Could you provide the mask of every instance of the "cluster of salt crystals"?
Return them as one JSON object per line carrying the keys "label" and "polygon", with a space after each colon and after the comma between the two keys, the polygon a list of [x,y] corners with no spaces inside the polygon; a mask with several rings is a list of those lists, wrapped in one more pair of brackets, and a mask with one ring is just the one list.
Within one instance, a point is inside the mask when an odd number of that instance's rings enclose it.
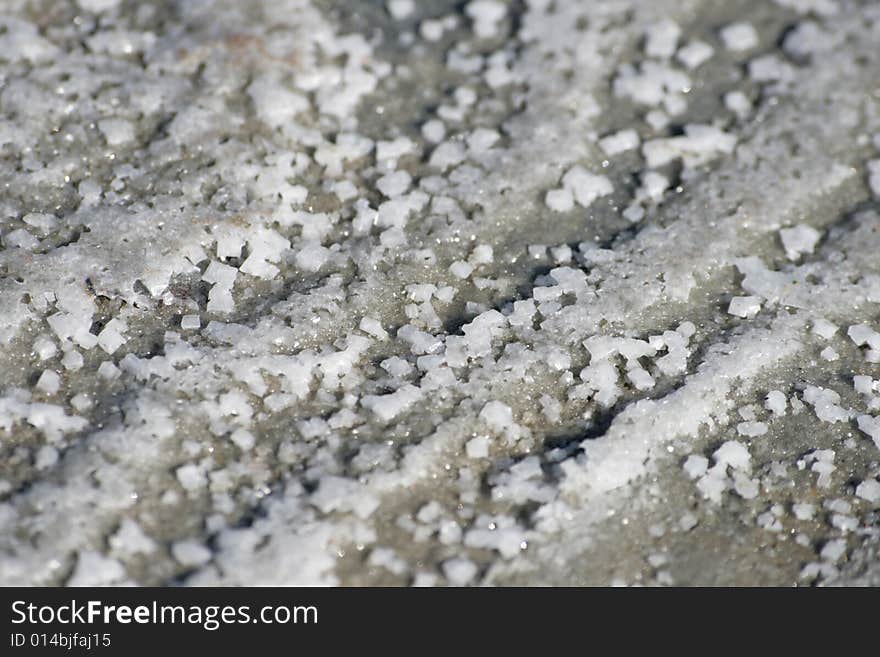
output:
{"label": "cluster of salt crystals", "polygon": [[705,498],[716,504],[721,504],[723,492],[731,488],[743,499],[754,499],[759,493],[759,484],[749,476],[751,469],[751,456],[746,446],[739,441],[729,440],[720,446],[712,455],[713,464],[710,468],[708,459],[699,455],[690,455],[684,463],[684,470],[690,478],[695,479],[697,488]]}
{"label": "cluster of salt crystals", "polygon": [[600,198],[610,194],[614,191],[611,181],[605,176],[592,173],[579,166],[575,166],[562,177],[562,188],[548,191],[545,200],[548,207],[556,212],[566,212],[573,209],[575,203],[583,207],[587,208]]}
{"label": "cluster of salt crystals", "polygon": [[[646,120],[656,131],[666,128],[672,116],[683,114],[687,108],[686,95],[693,85],[688,73],[673,66],[673,58],[690,71],[697,68],[712,57],[714,49],[704,41],[693,41],[680,46],[681,28],[669,19],[656,23],[647,30],[644,42],[645,61],[638,68],[628,65],[622,66],[614,81],[615,94],[652,109],[646,114]],[[642,154],[649,168],[662,167],[679,158],[689,168],[699,167],[721,154],[731,154],[736,144],[736,137],[713,125],[690,124],[685,126],[684,135],[649,139],[642,145]],[[656,171],[647,171],[643,179],[643,184],[624,214],[630,221],[639,222],[644,215],[643,203],[660,201],[669,186],[667,178]],[[754,49],[759,40],[754,28],[749,23],[735,23],[722,28],[720,36],[727,48],[740,52]],[[628,130],[606,136],[599,141],[600,148],[609,156],[614,156],[638,146],[641,139],[635,130]],[[547,191],[545,204],[556,212],[568,212],[574,208],[574,201],[584,205],[564,182],[562,188]],[[728,108],[742,118],[748,114],[752,104],[741,91],[733,90],[724,98]],[[758,81],[775,82],[781,76],[765,73],[763,77],[756,73]],[[608,182],[608,194],[614,189]],[[587,197],[590,202],[595,199],[592,195]]]}

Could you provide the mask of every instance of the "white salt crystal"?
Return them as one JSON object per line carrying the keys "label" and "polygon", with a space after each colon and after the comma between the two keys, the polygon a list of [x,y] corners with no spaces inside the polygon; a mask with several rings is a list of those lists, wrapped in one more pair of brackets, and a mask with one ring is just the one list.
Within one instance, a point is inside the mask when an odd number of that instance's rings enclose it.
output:
{"label": "white salt crystal", "polygon": [[389,13],[394,19],[399,20],[406,18],[414,12],[415,8],[415,4],[414,0],[387,0],[386,7]]}
{"label": "white salt crystal", "polygon": [[188,314],[181,317],[181,329],[186,330],[194,330],[200,328],[200,319],[199,315],[195,314]]}
{"label": "white salt crystal", "polygon": [[491,264],[494,260],[494,252],[492,246],[487,244],[480,244],[474,248],[469,259],[470,264],[476,266],[483,264]]}
{"label": "white salt crystal", "polygon": [[726,26],[720,30],[720,36],[726,48],[731,51],[738,52],[749,50],[755,47],[759,44],[759,40],[757,32],[751,24],[743,22],[737,22]]}
{"label": "white salt crystal", "polygon": [[840,395],[832,390],[814,386],[807,386],[803,395],[803,400],[814,407],[817,417],[821,420],[825,422],[835,423],[849,420],[852,415],[852,411],[845,409],[838,405],[840,401]]}
{"label": "white salt crystal", "polygon": [[104,12],[114,8],[122,1],[120,0],[77,0],[77,4],[85,11],[96,13]]}
{"label": "white salt crystal", "polygon": [[439,144],[432,153],[429,159],[429,165],[445,172],[448,169],[461,163],[466,157],[464,146],[459,141],[446,141]]}
{"label": "white salt crystal", "polygon": [[781,416],[785,414],[787,406],[787,399],[784,393],[778,390],[768,392],[765,403],[765,408],[771,411],[774,415]]}
{"label": "white salt crystal", "polygon": [[839,354],[830,346],[825,348],[820,352],[820,356],[825,360],[831,362],[839,360]]}
{"label": "white salt crystal", "polygon": [[871,437],[879,450],[880,448],[880,418],[876,418],[869,415],[861,415],[857,417],[857,422],[859,430]]}
{"label": "white salt crystal", "polygon": [[481,154],[490,150],[497,142],[500,138],[500,134],[495,130],[484,128],[476,128],[467,138],[467,143],[469,151],[473,154]]}
{"label": "white salt crystal", "polygon": [[421,132],[423,137],[430,143],[439,143],[444,140],[446,133],[446,129],[444,123],[438,119],[431,119],[422,125]]}
{"label": "white salt crystal", "polygon": [[120,371],[113,362],[108,360],[109,361],[103,361],[99,366],[97,371],[98,375],[107,380],[112,380],[119,376],[122,373]]}
{"label": "white salt crystal", "polygon": [[477,567],[472,561],[462,558],[454,558],[443,563],[442,567],[444,574],[452,586],[463,586],[471,582],[477,573]]}
{"label": "white salt crystal", "polygon": [[681,32],[680,27],[674,22],[667,19],[653,25],[647,30],[645,45],[645,54],[649,57],[664,59],[670,58],[675,52]]}
{"label": "white salt crystal", "polygon": [[599,140],[598,144],[607,155],[612,156],[638,147],[640,143],[640,139],[638,133],[634,130],[628,129],[613,133],[608,135]]}
{"label": "white salt crystal", "polygon": [[121,333],[127,329],[126,325],[118,319],[114,318],[108,322],[100,333],[98,334],[97,339],[98,344],[107,354],[112,355],[121,346],[127,341]]}
{"label": "white salt crystal", "polygon": [[828,541],[823,547],[820,553],[822,559],[833,563],[838,561],[846,552],[847,546],[846,540],[838,538]]}
{"label": "white salt crystal", "polygon": [[712,57],[714,50],[710,45],[702,41],[697,40],[690,42],[681,48],[676,54],[676,58],[687,68],[693,70]]}
{"label": "white salt crystal", "polygon": [[361,401],[362,406],[373,412],[379,420],[387,423],[405,411],[422,398],[423,394],[422,390],[408,383],[392,393],[381,395],[365,395]]}
{"label": "white salt crystal", "polygon": [[466,7],[465,12],[473,21],[475,34],[480,38],[490,38],[495,36],[498,32],[500,22],[507,16],[507,6],[503,3],[496,0],[472,0]]}
{"label": "white salt crystal", "polygon": [[868,184],[875,197],[880,198],[880,159],[871,161],[867,163],[868,177]]}
{"label": "white salt crystal", "polygon": [[208,295],[208,302],[206,308],[208,312],[223,313],[228,313],[234,310],[234,301],[232,296],[231,289],[222,286],[218,284],[212,287]]}
{"label": "white salt crystal", "polygon": [[207,282],[219,285],[221,288],[232,289],[238,273],[238,269],[228,265],[215,261],[211,261],[203,274],[202,279]]}
{"label": "white salt crystal", "polygon": [[172,543],[171,552],[176,561],[184,566],[193,568],[201,566],[209,562],[212,557],[212,553],[209,549],[199,542],[194,540],[186,540]]}
{"label": "white salt crystal", "polygon": [[737,425],[737,434],[747,437],[757,437],[766,434],[768,429],[766,423],[755,421],[748,422],[742,422]]}
{"label": "white salt crystal", "polygon": [[36,383],[36,387],[46,393],[52,395],[58,392],[60,385],[60,378],[58,374],[51,370],[44,370]]}
{"label": "white salt crystal", "polygon": [[554,189],[547,192],[545,199],[546,206],[557,212],[568,212],[574,208],[574,197],[570,190],[566,189]]}
{"label": "white salt crystal", "polygon": [[71,398],[70,402],[72,407],[80,413],[87,411],[93,406],[93,402],[89,396],[84,393],[79,393]]}
{"label": "white salt crystal", "polygon": [[647,371],[642,368],[634,368],[627,371],[627,379],[632,383],[635,388],[640,391],[644,391],[649,390],[654,387],[655,383],[654,379]]}
{"label": "white salt crystal", "polygon": [[690,454],[683,464],[684,471],[690,479],[695,479],[702,476],[708,470],[708,459],[702,455]]}
{"label": "white salt crystal", "polygon": [[194,464],[187,464],[180,467],[176,470],[176,475],[179,482],[183,488],[189,491],[197,491],[201,489],[206,485],[207,481],[205,474],[201,468]]}
{"label": "white salt crystal", "polygon": [[[76,566],[66,585],[73,587],[105,586],[120,582],[125,578],[125,571],[123,567],[117,560],[106,557],[97,552],[91,551],[79,551],[77,558]],[[90,4],[98,0],[89,0]],[[81,5],[86,0],[79,0]]]}
{"label": "white salt crystal", "polygon": [[817,318],[812,321],[812,331],[821,337],[827,340],[831,339],[837,331],[838,327],[824,318]]}
{"label": "white salt crystal", "polygon": [[750,455],[747,448],[740,442],[733,440],[729,440],[722,444],[713,454],[713,458],[716,463],[727,465],[735,469],[746,471],[750,469]]}
{"label": "white salt crystal", "polygon": [[256,441],[254,435],[245,429],[239,428],[234,431],[230,436],[230,440],[243,451],[248,451],[254,447]]}
{"label": "white salt crystal", "polygon": [[651,200],[656,202],[662,199],[664,193],[669,187],[670,183],[667,177],[655,171],[648,171],[642,177],[642,185],[640,191],[645,196]]}
{"label": "white salt crystal", "polygon": [[813,253],[816,245],[821,238],[821,234],[814,228],[805,224],[800,224],[793,227],[780,230],[779,234],[788,259],[794,261],[799,259],[801,255]]}
{"label": "white salt crystal", "polygon": [[590,173],[578,164],[571,169],[563,176],[562,181],[563,188],[569,190],[577,203],[586,208],[599,198],[611,194],[614,190],[612,183],[607,177]]}
{"label": "white salt crystal", "polygon": [[853,377],[854,389],[861,394],[871,396],[874,391],[874,381],[871,376],[861,375],[857,375]]}
{"label": "white salt crystal", "polygon": [[149,554],[155,551],[157,548],[155,541],[145,534],[142,528],[133,520],[129,518],[123,519],[117,532],[109,538],[109,546],[116,552],[128,556],[139,554]]}
{"label": "white salt crystal", "polygon": [[135,138],[135,130],[133,124],[129,121],[122,119],[102,119],[97,122],[99,130],[102,132],[109,146],[115,146],[127,143],[131,141]]}
{"label": "white salt crystal", "polygon": [[679,526],[683,531],[687,532],[696,527],[699,521],[695,515],[689,512],[681,517],[679,521]]}
{"label": "white salt crystal", "polygon": [[61,360],[61,363],[67,371],[77,371],[83,367],[84,361],[82,354],[74,348],[70,348],[64,355]]}
{"label": "white salt crystal", "polygon": [[728,313],[737,316],[744,318],[752,318],[761,310],[761,298],[754,296],[744,296],[742,297],[735,297],[731,299],[728,308]]}
{"label": "white salt crystal", "polygon": [[359,328],[365,332],[378,340],[387,340],[389,336],[379,321],[371,317],[365,316],[360,320]]}
{"label": "white salt crystal", "polygon": [[54,341],[49,337],[45,335],[42,335],[34,341],[32,348],[32,352],[37,355],[40,361],[47,360],[56,354],[57,348]]}
{"label": "white salt crystal", "polygon": [[56,448],[50,445],[43,445],[37,452],[35,457],[34,466],[39,470],[44,470],[52,467],[59,461],[59,454]]}
{"label": "white salt crystal", "polygon": [[880,502],[880,482],[874,479],[866,479],[858,485],[855,492],[856,496],[873,504],[879,502]]}
{"label": "white salt crystal", "polygon": [[472,439],[465,444],[466,452],[469,458],[486,458],[489,454],[489,439],[485,436],[479,436]]}
{"label": "white salt crystal", "polygon": [[745,118],[752,109],[752,103],[746,94],[739,90],[735,90],[725,94],[723,99],[726,108],[735,114],[741,119]]}
{"label": "white salt crystal", "polygon": [[376,184],[377,189],[386,197],[391,198],[399,196],[405,193],[410,187],[412,180],[410,174],[403,170],[399,170],[387,174],[381,177]]}
{"label": "white salt crystal", "polygon": [[876,332],[873,328],[866,324],[862,323],[857,325],[849,326],[847,334],[857,346],[869,345],[874,350],[880,349],[880,333]]}

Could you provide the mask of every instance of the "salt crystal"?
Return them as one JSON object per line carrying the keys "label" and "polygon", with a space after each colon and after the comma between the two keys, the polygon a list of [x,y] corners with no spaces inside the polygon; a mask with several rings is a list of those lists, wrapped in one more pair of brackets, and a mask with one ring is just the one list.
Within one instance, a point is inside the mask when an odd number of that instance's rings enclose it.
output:
{"label": "salt crystal", "polygon": [[188,491],[194,492],[204,488],[207,482],[205,474],[201,468],[194,464],[187,464],[180,467],[176,470],[176,475],[181,486]]}
{"label": "salt crystal", "polygon": [[754,296],[745,296],[743,297],[735,297],[731,299],[728,308],[728,313],[737,316],[744,318],[753,318],[761,310],[761,298]]}
{"label": "salt crystal", "polygon": [[171,552],[174,559],[184,567],[193,568],[201,566],[209,562],[212,557],[212,552],[200,542],[193,540],[186,540],[173,543],[171,547]]}
{"label": "salt crystal", "polygon": [[182,316],[180,325],[182,330],[195,330],[200,328],[201,324],[199,315],[195,314],[188,314],[183,316]]}
{"label": "salt crystal", "polygon": [[36,387],[46,393],[52,395],[58,392],[60,385],[60,378],[58,374],[51,370],[44,370],[36,383]]}
{"label": "salt crystal", "polygon": [[830,340],[838,330],[837,326],[825,319],[820,317],[813,320],[812,323],[812,331],[821,337],[827,340]]}
{"label": "salt crystal", "polygon": [[729,440],[722,444],[713,454],[713,458],[716,463],[727,465],[735,469],[746,471],[750,469],[750,455],[747,448],[741,443],[733,440]]}
{"label": "salt crystal", "polygon": [[422,125],[421,131],[422,135],[428,142],[437,144],[444,140],[446,133],[445,125],[438,119],[431,119]]}
{"label": "salt crystal", "polygon": [[820,352],[820,356],[825,360],[831,362],[836,361],[840,358],[838,354],[831,346],[825,348]]}
{"label": "salt crystal", "polygon": [[723,99],[725,107],[742,119],[746,118],[752,109],[752,103],[743,91],[735,90],[725,94]]}
{"label": "salt crystal", "polygon": [[388,334],[379,321],[371,317],[365,316],[360,320],[359,328],[376,339],[383,341],[388,339]]}
{"label": "salt crystal", "polygon": [[563,188],[571,192],[576,202],[586,208],[599,198],[611,194],[614,190],[613,186],[607,177],[591,173],[579,165],[569,170],[562,178]]}
{"label": "salt crystal", "polygon": [[791,228],[787,228],[780,230],[780,237],[788,259],[794,261],[799,259],[801,255],[813,253],[816,245],[821,238],[821,233],[811,226],[800,224]]}
{"label": "salt crystal", "polygon": [[120,370],[110,361],[104,361],[98,366],[97,374],[106,380],[113,380],[121,374]]}
{"label": "salt crystal", "polygon": [[36,354],[40,361],[47,360],[56,354],[57,348],[54,342],[47,335],[42,335],[35,340],[32,347],[32,352]]}
{"label": "salt crystal", "polygon": [[880,418],[873,417],[869,415],[860,415],[857,419],[857,423],[859,430],[871,437],[878,449],[880,449]]}
{"label": "salt crystal", "polygon": [[[102,555],[93,551],[80,551],[77,557],[76,566],[66,585],[72,587],[82,587],[105,586],[121,582],[125,576],[125,571],[122,565],[116,560]],[[96,3],[98,0],[87,0],[91,3]],[[79,0],[82,5],[86,0]]]}
{"label": "salt crystal", "polygon": [[655,24],[648,29],[645,44],[645,54],[649,57],[653,57],[661,59],[669,59],[675,52],[681,32],[680,27],[674,22],[667,19]]}
{"label": "salt crystal", "polygon": [[755,48],[759,43],[758,34],[751,24],[743,22],[738,22],[726,26],[720,30],[720,36],[726,48],[731,51],[740,52]]}
{"label": "salt crystal", "polygon": [[554,189],[547,192],[545,198],[545,202],[548,208],[557,212],[568,212],[574,208],[574,197],[570,190],[566,189]]}
{"label": "salt crystal", "polygon": [[478,436],[467,442],[465,446],[468,457],[476,459],[489,457],[489,439],[485,436]]}
{"label": "salt crystal", "polygon": [[823,421],[833,423],[849,420],[853,412],[838,405],[840,401],[840,395],[832,390],[814,386],[807,386],[804,392],[803,397],[804,401],[812,405],[818,418]]}
{"label": "salt crystal", "polygon": [[683,467],[685,472],[690,479],[695,479],[704,475],[708,468],[708,459],[701,455],[691,454],[685,461]]}
{"label": "salt crystal", "polygon": [[880,198],[880,159],[870,161],[867,165],[868,175],[868,184],[875,197]]}
{"label": "salt crystal", "polygon": [[123,119],[102,119],[97,122],[99,130],[102,132],[109,146],[118,146],[132,141],[135,137],[135,130],[132,123]]}
{"label": "salt crystal", "polygon": [[396,20],[401,20],[411,16],[415,9],[415,4],[414,0],[386,0],[386,7],[390,15]]}
{"label": "salt crystal", "polygon": [[254,447],[256,441],[254,435],[245,429],[239,428],[234,431],[230,436],[230,440],[243,451],[248,451]]}
{"label": "salt crystal", "polygon": [[475,34],[480,38],[490,38],[496,36],[498,32],[500,22],[507,16],[507,6],[503,3],[496,0],[471,0],[466,7],[465,12],[473,21]]}
{"label": "salt crystal", "polygon": [[714,50],[710,45],[702,41],[690,41],[676,53],[676,58],[687,68],[692,70],[698,67],[713,56]]}
{"label": "salt crystal", "polygon": [[777,416],[782,416],[785,414],[787,406],[787,398],[783,392],[776,390],[768,392],[765,403],[765,407]]}
{"label": "salt crystal", "polygon": [[422,398],[422,390],[412,385],[408,384],[391,393],[383,395],[367,395],[362,398],[361,405],[371,411],[383,422],[389,422],[402,413]]}
{"label": "salt crystal", "polygon": [[397,197],[405,193],[410,187],[412,180],[411,176],[405,171],[399,170],[387,174],[381,177],[376,184],[377,189],[384,195],[389,198]]}
{"label": "salt crystal", "polygon": [[112,355],[119,347],[123,345],[126,341],[122,334],[127,328],[125,323],[115,318],[108,322],[100,333],[98,334],[97,339],[98,344],[107,354]]}
{"label": "salt crystal", "polygon": [[54,466],[59,461],[59,455],[57,449],[50,445],[43,445],[37,452],[35,458],[34,465],[37,470],[45,470]]}
{"label": "salt crystal", "polygon": [[873,328],[866,324],[862,323],[857,325],[850,326],[847,331],[848,335],[857,346],[869,345],[874,350],[880,349],[880,333],[876,332]]}
{"label": "salt crystal", "polygon": [[880,502],[880,482],[874,479],[866,479],[858,485],[855,492],[856,496],[873,504],[879,502]]}
{"label": "salt crystal", "polygon": [[629,129],[613,133],[606,136],[599,140],[598,144],[607,155],[613,156],[638,147],[640,143],[640,139],[638,134],[635,130]]}
{"label": "salt crystal", "polygon": [[845,539],[834,539],[827,542],[823,547],[820,554],[823,560],[828,561],[833,563],[838,561],[846,552],[847,546]]}
{"label": "salt crystal", "polygon": [[460,558],[454,558],[443,563],[442,567],[444,574],[452,586],[463,586],[471,582],[477,574],[477,567],[471,560]]}

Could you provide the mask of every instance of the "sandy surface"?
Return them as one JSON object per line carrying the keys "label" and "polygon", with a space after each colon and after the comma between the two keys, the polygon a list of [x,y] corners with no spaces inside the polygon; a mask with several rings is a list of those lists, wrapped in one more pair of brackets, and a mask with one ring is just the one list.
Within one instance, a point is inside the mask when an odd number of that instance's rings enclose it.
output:
{"label": "sandy surface", "polygon": [[552,0],[451,2],[290,0],[8,0],[0,26],[0,584],[803,585],[880,583],[880,5],[866,0]]}

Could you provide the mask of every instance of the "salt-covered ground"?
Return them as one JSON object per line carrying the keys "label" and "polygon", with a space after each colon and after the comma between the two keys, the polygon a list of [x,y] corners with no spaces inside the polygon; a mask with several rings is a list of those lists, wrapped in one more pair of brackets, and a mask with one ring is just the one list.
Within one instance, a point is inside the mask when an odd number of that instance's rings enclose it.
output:
{"label": "salt-covered ground", "polygon": [[820,584],[880,584],[880,6],[872,0],[387,0],[4,0],[0,23],[0,584]]}

